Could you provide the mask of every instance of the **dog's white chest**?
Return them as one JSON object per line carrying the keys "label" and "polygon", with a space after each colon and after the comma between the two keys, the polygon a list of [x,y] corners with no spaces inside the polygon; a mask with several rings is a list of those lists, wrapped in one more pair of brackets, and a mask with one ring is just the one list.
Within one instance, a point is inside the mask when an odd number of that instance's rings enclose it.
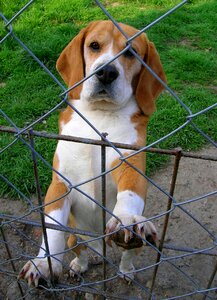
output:
{"label": "dog's white chest", "polygon": [[[138,139],[137,132],[134,125],[131,120],[132,115],[139,109],[134,101],[130,101],[127,106],[116,111],[87,110],[85,106],[81,101],[75,101],[75,108],[93,125],[93,129],[81,116],[74,112],[70,121],[64,125],[61,133],[67,135],[100,140],[101,138],[94,129],[95,128],[101,133],[106,133],[108,134],[107,138],[112,142],[117,142],[129,144],[134,144]],[[76,143],[61,141],[58,144],[57,150],[60,166],[60,172],[66,175],[74,182],[78,183],[78,178],[83,179],[88,179],[89,173],[95,173],[92,175],[96,176],[96,169],[97,162],[100,163],[101,159],[100,155],[101,147],[99,146],[95,146],[82,143]],[[107,147],[106,152],[106,164],[107,168],[110,168],[113,161],[120,156],[114,148]],[[70,178],[75,174],[77,178]],[[122,149],[122,153],[126,152],[126,150]],[[88,170],[90,167],[92,171]]]}
{"label": "dog's white chest", "polygon": [[[59,172],[62,174],[71,182],[72,186],[79,185],[79,189],[90,197],[89,199],[84,194],[74,191],[70,195],[72,206],[76,211],[76,219],[80,219],[82,222],[89,223],[91,215],[92,222],[97,219],[96,214],[93,214],[93,209],[96,213],[98,206],[90,198],[97,200],[96,201],[101,202],[101,147],[82,143],[75,143],[63,141],[59,141],[56,152],[59,162]],[[109,134],[107,137],[110,141],[131,144],[135,143],[138,139],[135,127],[131,120],[131,116],[138,110],[137,106],[134,102],[130,102],[128,106],[121,110],[117,111],[105,111],[89,110],[79,101],[75,101],[75,106],[96,129],[101,133],[105,132]],[[95,139],[101,139],[94,129],[83,119],[75,112],[74,112],[71,120],[63,126],[62,134],[67,135]],[[111,175],[106,176],[107,186],[107,199],[109,199],[109,206],[112,210],[116,200],[115,197],[115,187],[111,180]],[[109,170],[113,161],[121,155],[114,149],[106,146],[106,169]],[[127,151],[121,148],[120,152],[124,153]],[[98,176],[100,177],[94,180]],[[78,227],[84,227],[83,225]]]}

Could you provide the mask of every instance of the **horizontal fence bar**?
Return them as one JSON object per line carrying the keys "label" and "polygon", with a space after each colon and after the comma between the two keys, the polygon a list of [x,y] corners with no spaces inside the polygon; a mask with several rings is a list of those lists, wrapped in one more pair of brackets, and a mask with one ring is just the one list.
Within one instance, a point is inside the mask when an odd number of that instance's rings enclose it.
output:
{"label": "horizontal fence bar", "polygon": [[[183,151],[179,148],[170,150],[169,149],[149,148],[144,150],[143,147],[128,144],[112,142],[113,146],[117,148],[129,150],[133,150],[137,151],[143,149],[144,152],[148,152],[153,153],[169,155],[176,156],[178,151],[179,153],[181,150],[181,156],[184,157],[197,159],[206,160],[217,161],[217,155],[211,155],[195,153],[191,152]],[[71,141],[69,142],[82,143],[89,144],[99,146],[103,146],[112,147],[105,141],[86,138],[80,138],[80,137],[64,135],[45,132],[43,131],[39,131],[31,130],[31,134],[37,137],[41,137],[51,139],[58,140]],[[15,128],[7,126],[0,126],[0,132],[3,132],[13,134],[17,134],[17,130]],[[22,135],[27,136],[28,136],[28,132],[22,132]]]}
{"label": "horizontal fence bar", "polygon": [[[58,225],[49,223],[45,223],[46,228],[47,228],[55,230],[67,232],[73,234],[83,235],[93,237],[99,237],[102,236],[98,233],[91,232],[69,227],[63,226]],[[0,220],[1,220],[5,222],[9,221],[10,222],[16,222],[21,224],[28,225],[34,227],[41,228],[42,226],[43,225],[39,222],[24,218],[20,218],[10,215],[4,214],[0,214]],[[2,225],[4,225],[4,224],[3,222]],[[5,224],[6,225],[7,225],[7,223]]]}
{"label": "horizontal fence bar", "polygon": [[[93,237],[100,238],[102,235],[100,233],[96,233],[82,230],[75,228],[57,225],[49,223],[45,223],[45,227],[48,229],[58,230],[59,231],[63,231],[67,233],[75,234]],[[217,249],[207,250],[206,250],[202,252],[198,252],[202,249],[198,249],[186,247],[175,245],[171,243],[164,243],[163,248],[164,249],[182,252],[186,252],[191,253],[197,252],[197,253],[195,254],[217,256]],[[4,222],[6,222],[8,221],[12,222],[26,225],[39,228],[42,228],[42,224],[40,222],[24,218],[20,219],[17,219],[17,217],[10,215],[4,214],[0,214],[0,220],[3,221],[2,225],[0,226],[4,226]],[[7,222],[5,225],[7,226]]]}

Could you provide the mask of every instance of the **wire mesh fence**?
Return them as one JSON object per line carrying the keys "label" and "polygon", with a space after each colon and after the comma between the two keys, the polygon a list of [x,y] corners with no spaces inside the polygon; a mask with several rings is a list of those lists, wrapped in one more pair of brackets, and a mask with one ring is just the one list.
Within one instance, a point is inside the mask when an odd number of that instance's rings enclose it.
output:
{"label": "wire mesh fence", "polygon": [[[191,187],[197,189],[199,196],[191,197],[184,193],[187,188],[183,188],[183,197],[177,198],[175,190],[180,183],[178,179],[180,173],[186,172],[183,177],[185,181],[188,176],[186,169],[205,162],[211,173],[215,174],[217,157],[214,150],[211,154],[186,152],[179,148],[173,150],[154,148],[161,142],[188,126],[192,126],[215,149],[217,144],[212,138],[197,126],[194,120],[200,115],[214,109],[217,103],[193,114],[191,110],[177,95],[172,89],[159,78],[131,47],[131,43],[136,37],[150,28],[184,5],[187,1],[182,1],[177,5],[133,36],[129,38],[99,0],[94,2],[122,33],[126,37],[127,43],[126,48],[115,56],[112,61],[116,59],[129,49],[140,62],[164,87],[174,100],[178,102],[187,113],[186,120],[171,132],[145,147],[141,147],[113,142],[87,119],[73,105],[68,99],[69,92],[97,73],[99,69],[67,89],[62,84],[58,79],[15,33],[13,29],[13,24],[21,14],[25,14],[29,6],[34,4],[33,0],[22,7],[9,21],[1,12],[0,16],[4,23],[5,34],[1,40],[2,45],[10,37],[27,53],[62,90],[58,103],[41,117],[22,128],[18,128],[15,123],[2,109],[1,114],[10,126],[1,126],[0,131],[5,134],[12,135],[14,139],[1,149],[1,155],[8,151],[16,142],[21,142],[23,146],[29,150],[33,166],[37,197],[29,198],[2,173],[0,178],[14,189],[22,200],[13,202],[12,208],[9,204],[8,213],[0,211],[1,227],[1,243],[4,251],[0,260],[0,272],[3,284],[10,283],[7,293],[8,299],[26,299],[40,297],[44,299],[52,298],[59,299],[79,299],[83,297],[99,299],[159,299],[216,299],[217,284],[216,280],[217,264],[216,258],[217,252],[216,246],[215,217],[216,197],[217,191],[214,183],[205,189],[203,185],[197,179],[189,178]],[[158,200],[158,206],[147,208],[149,214],[148,220],[157,223],[159,227],[159,245],[155,246],[145,239],[142,239],[146,245],[132,273],[136,276],[132,280],[131,273],[123,275],[131,278],[131,285],[124,282],[118,267],[118,262],[120,254],[116,247],[110,248],[105,245],[104,240],[108,234],[86,231],[60,224],[45,223],[45,218],[43,199],[39,177],[39,162],[47,168],[55,172],[68,183],[69,194],[73,189],[84,195],[81,187],[84,182],[75,185],[56,170],[52,166],[35,147],[35,139],[61,140],[95,146],[101,149],[101,173],[96,177],[88,179],[92,181],[101,178],[101,187],[102,203],[87,194],[84,196],[101,208],[105,224],[106,214],[116,217],[107,207],[106,198],[106,177],[113,169],[106,170],[106,149],[111,148],[119,155],[120,163],[125,163],[141,174],[142,173],[129,162],[129,158],[137,155],[141,152],[156,153],[161,156],[169,156],[173,158],[167,175],[162,183],[162,178],[149,176],[142,174],[149,182],[150,190],[148,198],[154,197]],[[53,256],[49,254],[49,246],[46,242],[46,228],[64,231],[66,235],[76,234],[88,237],[88,241],[78,240],[79,245],[86,244],[91,259],[90,268],[87,274],[77,274],[77,278],[69,278],[68,274],[70,270],[69,264],[72,254],[70,249],[64,249],[63,275],[58,282],[54,276],[38,285],[41,289],[32,286],[28,287],[25,282],[17,278],[19,272],[25,261],[33,259],[41,246],[40,241],[41,231],[45,240],[45,246],[48,260]],[[72,108],[97,134],[98,139],[92,139],[75,136],[69,136],[34,130],[34,126],[47,118],[65,104]],[[92,241],[103,240],[103,254],[99,253],[91,245]],[[123,156],[120,149],[128,149],[133,151],[127,156]],[[197,212],[202,210],[204,214],[197,218]],[[205,208],[207,201],[211,205]],[[21,208],[25,203],[25,211]],[[57,202],[60,198],[51,200]],[[52,265],[49,271],[52,275]],[[7,200],[2,199],[2,203]],[[10,294],[12,290],[16,292]],[[195,180],[196,184],[191,183]]]}

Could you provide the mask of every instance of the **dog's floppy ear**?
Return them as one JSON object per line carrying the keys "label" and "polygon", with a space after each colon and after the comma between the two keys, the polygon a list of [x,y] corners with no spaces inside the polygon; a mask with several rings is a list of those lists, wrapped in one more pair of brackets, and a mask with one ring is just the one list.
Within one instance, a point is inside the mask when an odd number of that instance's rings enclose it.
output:
{"label": "dog's floppy ear", "polygon": [[[142,66],[139,77],[135,93],[135,95],[138,105],[145,115],[150,116],[155,110],[155,100],[164,88],[162,84],[143,66]],[[148,41],[148,50],[144,58],[144,60],[149,67],[166,83],[166,78],[160,59],[159,55],[153,43]]]}
{"label": "dog's floppy ear", "polygon": [[[83,47],[86,34],[91,26],[97,22],[91,22],[90,25],[80,31],[78,35],[74,37],[72,41],[67,45],[60,55],[57,61],[56,66],[58,71],[69,88],[84,78],[84,69],[85,69],[83,53]],[[70,98],[75,99],[80,99],[80,94],[82,87],[81,83],[79,86],[71,90],[69,93]]]}

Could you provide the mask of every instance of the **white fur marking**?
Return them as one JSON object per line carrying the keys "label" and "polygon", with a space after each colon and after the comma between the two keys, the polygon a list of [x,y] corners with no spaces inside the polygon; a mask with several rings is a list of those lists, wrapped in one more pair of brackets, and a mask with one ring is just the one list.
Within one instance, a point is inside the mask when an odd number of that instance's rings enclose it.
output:
{"label": "white fur marking", "polygon": [[[63,256],[63,254],[62,253],[65,247],[65,243],[64,232],[62,231],[55,230],[51,229],[47,229],[47,234],[50,254],[56,257],[57,259],[62,260]],[[66,227],[68,219],[70,209],[69,202],[64,200],[64,204],[62,208],[50,212],[49,214],[50,215],[45,217],[45,222],[52,224],[60,225],[59,224],[59,223]],[[37,257],[43,257],[47,254],[46,253],[43,249],[45,249],[45,245],[44,238],[43,238],[41,247],[39,253]],[[53,218],[49,218],[49,217],[49,216]],[[53,221],[56,220],[57,222]]]}
{"label": "white fur marking", "polygon": [[119,192],[117,195],[117,202],[113,211],[114,214],[118,216],[119,215],[125,215],[123,214],[130,215],[142,215],[144,208],[144,200],[134,192],[133,192],[129,190],[125,190],[127,191]]}

